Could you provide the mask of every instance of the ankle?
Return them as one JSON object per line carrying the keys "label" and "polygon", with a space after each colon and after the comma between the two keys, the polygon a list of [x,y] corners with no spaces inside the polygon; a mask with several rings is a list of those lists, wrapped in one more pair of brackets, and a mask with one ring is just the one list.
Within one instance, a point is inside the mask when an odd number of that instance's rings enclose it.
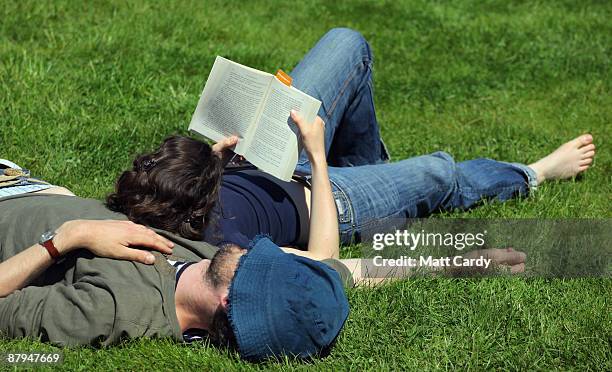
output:
{"label": "ankle", "polygon": [[527,166],[535,173],[537,185],[539,185],[546,181],[546,176],[541,166],[537,162],[529,165]]}

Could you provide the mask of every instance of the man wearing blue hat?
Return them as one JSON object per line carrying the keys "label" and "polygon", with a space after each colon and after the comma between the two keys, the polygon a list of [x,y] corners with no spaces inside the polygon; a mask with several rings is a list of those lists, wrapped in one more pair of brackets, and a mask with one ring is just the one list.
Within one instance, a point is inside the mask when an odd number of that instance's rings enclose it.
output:
{"label": "man wearing blue hat", "polygon": [[[209,265],[207,272],[208,284],[220,291],[218,308],[213,318],[213,340],[218,343],[235,347],[243,358],[250,360],[258,360],[281,355],[287,355],[304,358],[320,355],[331,346],[348,316],[349,308],[339,274],[320,262],[303,257],[285,253],[266,237],[258,237],[252,243],[252,247],[247,250],[231,245],[222,248],[219,254],[209,264],[205,261],[198,263],[203,266]],[[214,273],[223,273],[218,280],[213,280]],[[186,278],[185,289],[194,284]]]}
{"label": "man wearing blue hat", "polygon": [[283,252],[267,238],[258,238],[252,249],[241,257],[233,280],[230,285],[228,315],[240,354],[243,358],[256,360],[277,355],[290,355],[305,358],[321,354],[331,346],[348,316],[349,308],[339,274],[320,262]]}
{"label": "man wearing blue hat", "polygon": [[[331,346],[348,316],[348,304],[339,273],[324,263],[284,252],[265,237],[255,239],[248,250],[230,244],[219,249],[203,242],[190,241],[160,230],[154,231],[125,220],[125,216],[108,211],[100,201],[68,196],[30,193],[0,198],[0,337],[16,338],[31,337],[63,346],[80,345],[113,345],[125,338],[146,337],[169,337],[183,341],[197,340],[205,334],[217,343],[236,347],[241,357],[253,361],[285,355],[308,358],[322,354]],[[132,249],[136,246],[148,248],[152,251]],[[55,235],[44,234],[51,230]]]}

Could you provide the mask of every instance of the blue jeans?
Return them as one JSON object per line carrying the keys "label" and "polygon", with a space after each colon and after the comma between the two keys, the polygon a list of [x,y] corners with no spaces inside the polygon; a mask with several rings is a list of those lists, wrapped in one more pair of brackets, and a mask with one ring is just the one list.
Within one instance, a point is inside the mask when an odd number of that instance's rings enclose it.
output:
{"label": "blue jeans", "polygon": [[[354,30],[338,28],[328,32],[305,57],[291,73],[295,87],[321,100],[322,104],[319,114],[326,123],[325,141],[331,182],[338,213],[341,240],[343,244],[360,243],[365,231],[373,225],[404,218],[425,217],[437,211],[460,209],[468,209],[485,199],[503,201],[526,194],[537,185],[535,172],[524,164],[502,162],[489,159],[476,159],[457,163],[449,154],[442,152],[412,158],[388,164],[388,154],[381,139],[373,101],[372,67],[373,59],[370,48],[364,37]],[[301,153],[296,171],[310,174],[310,166],[306,153]]]}

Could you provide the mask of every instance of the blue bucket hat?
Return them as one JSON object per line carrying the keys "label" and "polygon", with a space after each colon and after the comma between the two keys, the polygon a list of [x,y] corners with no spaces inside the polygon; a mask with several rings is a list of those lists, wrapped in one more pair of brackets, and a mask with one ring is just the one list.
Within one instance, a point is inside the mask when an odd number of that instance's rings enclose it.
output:
{"label": "blue bucket hat", "polygon": [[317,356],[330,347],[339,333],[349,314],[349,306],[339,274],[323,263],[284,252],[266,237],[259,237],[254,239],[248,252],[241,257],[229,290],[228,318],[236,337],[239,353],[242,358],[254,361],[285,355],[306,358]]}

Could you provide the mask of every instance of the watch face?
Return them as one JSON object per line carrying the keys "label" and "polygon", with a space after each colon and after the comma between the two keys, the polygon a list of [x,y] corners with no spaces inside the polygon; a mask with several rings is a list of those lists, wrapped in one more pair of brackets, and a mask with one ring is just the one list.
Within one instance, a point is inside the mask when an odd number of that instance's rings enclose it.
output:
{"label": "watch face", "polygon": [[51,239],[55,236],[55,232],[53,231],[47,231],[41,235],[41,238],[40,243],[45,242]]}

